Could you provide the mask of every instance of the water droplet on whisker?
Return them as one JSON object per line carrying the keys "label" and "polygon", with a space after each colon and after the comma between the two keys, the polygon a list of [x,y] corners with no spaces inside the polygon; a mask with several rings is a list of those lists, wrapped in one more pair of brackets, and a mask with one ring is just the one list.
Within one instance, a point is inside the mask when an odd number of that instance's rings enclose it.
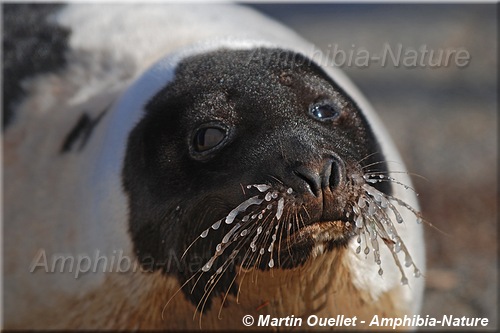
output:
{"label": "water droplet on whisker", "polygon": [[406,253],[405,258],[405,265],[406,267],[410,267],[413,263],[412,259],[411,258],[408,253]]}
{"label": "water droplet on whisker", "polygon": [[375,203],[371,201],[370,200],[368,207],[368,214],[369,216],[373,216],[375,212],[376,208]]}
{"label": "water droplet on whisker", "polygon": [[[358,215],[355,220],[355,224],[357,228],[362,228],[364,224],[363,221],[363,217],[362,215]],[[360,241],[360,238],[359,239]]]}
{"label": "water droplet on whisker", "polygon": [[266,184],[259,184],[257,185],[251,185],[254,187],[259,191],[262,192],[264,192],[271,188],[271,186]]}
{"label": "water droplet on whisker", "polygon": [[276,215],[275,215],[278,221],[279,221],[283,213],[284,205],[284,198],[280,198],[278,201],[277,212],[276,210]]}
{"label": "water droplet on whisker", "polygon": [[239,213],[242,212],[246,211],[247,208],[252,205],[260,205],[263,201],[263,199],[259,199],[258,196],[255,196],[251,198],[246,200],[240,204],[229,213],[226,218],[225,221],[226,224],[231,224]]}
{"label": "water droplet on whisker", "polygon": [[216,230],[220,227],[222,220],[220,220],[218,221],[212,225],[212,229],[215,230]]}

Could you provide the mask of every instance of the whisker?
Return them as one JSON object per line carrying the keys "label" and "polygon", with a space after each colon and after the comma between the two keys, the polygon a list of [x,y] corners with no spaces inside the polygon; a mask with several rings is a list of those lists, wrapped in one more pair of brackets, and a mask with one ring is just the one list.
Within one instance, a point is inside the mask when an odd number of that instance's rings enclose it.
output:
{"label": "whisker", "polygon": [[278,266],[282,267],[281,266],[281,250],[282,240],[284,229],[285,231],[284,223],[282,223],[282,226],[281,231],[279,237],[278,243],[277,256]]}
{"label": "whisker", "polygon": [[[205,307],[207,301],[220,280],[223,277],[224,273],[232,262],[232,261],[237,255],[238,251],[234,250],[231,254],[229,258],[217,269],[215,273],[211,275],[205,287],[205,291],[199,303],[195,310],[195,315],[199,308],[201,303],[200,316],[200,329],[201,327],[201,317]],[[208,284],[209,288],[206,288]]]}
{"label": "whisker", "polygon": [[169,299],[164,306],[162,310],[161,315],[162,320],[166,320],[164,318],[164,314],[167,307],[176,295],[193,279],[196,274],[195,272],[195,274],[183,283],[174,293]]}
{"label": "whisker", "polygon": [[[234,285],[238,281],[236,297],[238,303],[241,292],[242,282],[251,270],[251,282],[257,284],[260,277],[259,269],[269,268],[273,275],[275,267],[282,267],[287,261],[286,250],[293,264],[294,257],[292,253],[293,245],[291,241],[294,234],[310,223],[313,214],[305,203],[296,200],[291,188],[284,190],[283,182],[269,174],[269,178],[276,180],[276,185],[262,184],[240,185],[244,197],[250,196],[237,205],[223,218],[217,221],[198,235],[188,246],[181,257],[183,259],[196,243],[200,242],[209,235],[218,240],[208,244],[216,244],[211,256],[198,271],[191,276],[172,297],[163,309],[162,314],[172,298],[189,283],[194,283],[191,293],[195,290],[205,274],[210,274],[203,290],[203,294],[197,303],[193,319],[199,311],[199,324],[201,329],[202,316],[210,299],[217,290],[221,290],[217,286],[224,280],[224,289],[220,291],[222,298],[216,317],[222,319],[222,310]],[[378,171],[360,172],[373,166],[390,162],[378,161],[365,166],[357,173],[350,175],[347,185],[352,195],[345,208],[345,216],[353,222],[352,229],[355,234],[357,244],[356,253],[363,252],[366,258],[372,251],[374,261],[379,267],[379,276],[383,275],[380,243],[381,239],[391,253],[394,262],[401,274],[401,284],[408,284],[408,279],[404,267],[413,267],[414,276],[420,276],[420,272],[396,228],[397,224],[406,223],[406,209],[416,217],[418,223],[426,222],[421,213],[402,200],[394,196],[385,194],[374,187],[376,183],[385,182],[396,184],[414,192],[413,188],[394,178],[391,174],[403,173],[410,174],[403,171],[382,172]],[[232,268],[236,269],[234,276],[228,275]],[[364,157],[361,161],[371,158],[375,153]],[[404,254],[404,261],[399,257]],[[251,196],[252,190],[256,195]]]}
{"label": "whisker", "polygon": [[391,170],[391,171],[384,172],[382,171],[378,171],[368,172],[364,174],[367,175],[377,175],[381,174],[385,175],[394,174],[405,174],[411,176],[417,177],[427,181],[429,181],[429,179],[428,179],[422,175],[419,174],[414,172],[404,171]]}
{"label": "whisker", "polygon": [[310,215],[308,210],[307,209],[307,208],[303,203],[302,206],[301,206],[304,211],[308,217],[308,219],[311,219],[311,215]]}
{"label": "whisker", "polygon": [[377,151],[378,152],[375,152],[368,154],[364,157],[357,161],[358,166],[359,165],[362,165],[362,162],[367,159],[376,155],[377,154],[381,153]]}
{"label": "whisker", "polygon": [[236,274],[235,274],[229,285],[229,286],[224,294],[224,296],[221,302],[221,305],[219,309],[218,316],[217,316],[220,321],[222,319],[221,314],[223,308],[230,291],[233,285],[236,280],[238,275]]}
{"label": "whisker", "polygon": [[403,165],[403,163],[399,161],[383,160],[382,161],[378,161],[365,165],[362,168],[361,166],[361,171],[363,171],[363,172],[367,169],[374,166],[378,165],[383,164],[389,165],[390,163],[395,164],[401,166]]}
{"label": "whisker", "polygon": [[367,164],[362,167],[361,168],[362,171],[364,171],[374,166],[384,164],[388,164],[388,161],[377,161],[375,162],[374,162]]}
{"label": "whisker", "polygon": [[268,175],[269,177],[270,178],[278,182],[279,184],[284,185],[282,181],[278,178],[272,175]]}
{"label": "whisker", "polygon": [[[395,201],[401,206],[406,208],[416,216],[417,222],[422,219],[421,213],[414,209],[410,205],[399,199],[381,192],[367,183],[370,178],[365,175],[353,175],[354,186],[355,190],[358,194],[358,201],[353,204],[352,209],[355,215],[356,232],[358,233],[358,243],[360,244],[356,250],[356,254],[361,252],[361,237],[364,238],[365,246],[364,252],[366,256],[370,252],[369,243],[374,251],[374,260],[380,266],[380,257],[378,247],[378,237],[384,240],[384,244],[388,247],[402,276],[401,281],[402,284],[407,284],[408,280],[401,265],[397,253],[402,250],[405,255],[405,267],[413,266],[414,270],[414,276],[420,276],[420,271],[414,263],[408,250],[398,234],[385,210],[388,209],[393,213],[397,223],[405,222],[397,209],[390,201]],[[383,275],[381,267],[378,274]],[[370,243],[368,241],[369,237]]]}
{"label": "whisker", "polygon": [[186,249],[181,256],[180,260],[184,259],[184,258],[188,251],[196,242],[197,241],[202,237],[200,236],[199,236],[195,238]]}
{"label": "whisker", "polygon": [[240,183],[241,184],[239,184],[242,191],[243,196],[246,196],[245,186],[244,185]]}
{"label": "whisker", "polygon": [[[279,221],[283,213],[284,203],[284,199],[279,197],[278,192],[268,191],[272,186],[264,185],[250,185],[245,187],[249,188],[254,187],[262,193],[266,192],[264,198],[257,196],[251,198],[244,201],[230,212],[226,217],[218,221],[204,231],[188,246],[183,255],[183,257],[196,241],[207,236],[210,230],[218,230],[222,223],[229,224],[234,224],[232,228],[226,232],[221,241],[217,244],[216,249],[213,255],[198,272],[194,274],[184,285],[197,276],[198,277],[193,288],[197,285],[200,280],[202,275],[212,269],[215,263],[216,259],[220,257],[229,246],[235,245],[234,249],[230,256],[224,260],[210,277],[205,287],[205,291],[196,308],[194,313],[200,312],[200,328],[201,326],[201,317],[209,297],[213,293],[214,289],[237,255],[248,243],[248,237],[254,237],[249,247],[246,247],[240,268],[240,272],[249,260],[254,263],[254,268],[259,265],[263,257],[264,246],[269,245],[268,252],[272,255],[268,266],[273,266],[273,248],[280,225]],[[223,301],[224,302],[236,278],[236,274],[226,291]],[[242,218],[236,218],[242,212],[248,213]],[[256,207],[249,212],[247,211],[250,206]],[[271,237],[271,232],[274,226],[275,232]],[[222,302],[218,316],[220,317],[220,313],[223,304]],[[257,246],[261,247],[258,252],[256,250]],[[265,202],[267,202],[266,206],[261,205]],[[286,192],[291,194],[291,189]],[[269,239],[273,240],[269,244]],[[275,221],[278,221],[275,226]]]}
{"label": "whisker", "polygon": [[[399,181],[392,177],[386,175],[380,174],[366,174],[362,177],[364,178],[366,182],[374,184],[374,183],[387,182],[388,182],[403,186],[406,190],[410,190],[414,192],[415,193],[417,193],[415,189],[414,188]],[[378,177],[376,178],[369,178],[371,177]]]}

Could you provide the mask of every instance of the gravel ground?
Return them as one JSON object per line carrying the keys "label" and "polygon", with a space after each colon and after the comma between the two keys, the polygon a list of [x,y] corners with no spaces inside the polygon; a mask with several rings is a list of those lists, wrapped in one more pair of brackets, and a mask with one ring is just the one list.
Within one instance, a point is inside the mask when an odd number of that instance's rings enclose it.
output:
{"label": "gravel ground", "polygon": [[[365,67],[350,65],[345,60],[343,68],[374,105],[394,138],[407,164],[408,169],[421,177],[414,177],[414,184],[420,196],[423,214],[436,228],[427,226],[425,230],[428,261],[426,280],[427,287],[422,313],[435,317],[452,314],[459,316],[489,318],[491,330],[498,327],[497,248],[497,86],[498,64],[497,7],[493,5],[423,5],[419,5],[259,4],[254,7],[291,27],[320,48],[333,54],[335,49],[356,52],[363,49],[372,54],[381,54],[385,44],[395,51],[400,43],[404,49],[418,50],[426,45],[427,50],[462,50],[468,52],[470,60],[467,66],[460,67],[452,60],[449,65],[431,68],[427,60],[413,68],[401,63],[398,68],[391,63],[371,62]],[[337,55],[337,63],[342,64],[341,56]]]}

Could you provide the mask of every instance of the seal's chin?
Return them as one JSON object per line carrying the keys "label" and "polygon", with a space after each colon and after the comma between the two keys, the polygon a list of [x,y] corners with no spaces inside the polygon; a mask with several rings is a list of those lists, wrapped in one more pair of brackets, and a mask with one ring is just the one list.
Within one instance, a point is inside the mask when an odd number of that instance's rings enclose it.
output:
{"label": "seal's chin", "polygon": [[306,240],[312,240],[315,244],[323,243],[327,243],[331,241],[337,241],[340,239],[344,239],[352,232],[351,223],[347,221],[337,220],[335,221],[322,221],[314,222],[301,228],[297,231],[288,237],[288,242],[293,243],[300,243]]}
{"label": "seal's chin", "polygon": [[351,222],[342,220],[336,220],[332,221],[320,221],[311,223],[299,229],[288,237],[285,243],[288,245],[286,251],[290,254],[291,251],[296,254],[303,253],[301,254],[308,253],[307,257],[316,257],[332,250],[340,246],[345,246],[354,234]]}

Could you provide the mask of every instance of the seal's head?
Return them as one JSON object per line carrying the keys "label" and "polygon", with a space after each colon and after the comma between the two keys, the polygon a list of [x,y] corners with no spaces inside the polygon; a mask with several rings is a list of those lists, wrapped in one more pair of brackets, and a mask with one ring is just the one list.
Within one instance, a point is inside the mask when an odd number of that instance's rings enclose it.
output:
{"label": "seal's head", "polygon": [[343,247],[352,239],[364,234],[374,241],[373,249],[377,260],[377,239],[381,239],[389,246],[398,245],[399,238],[386,211],[390,208],[397,213],[391,202],[391,185],[382,151],[366,119],[354,101],[317,65],[302,55],[280,49],[262,48],[250,50],[219,50],[187,57],[178,64],[173,80],[147,103],[144,115],[129,137],[123,174],[124,186],[130,202],[130,230],[138,258],[144,266],[177,276],[181,284],[187,283],[186,294],[196,304],[204,297],[210,304],[210,296],[205,293],[206,283],[213,283],[210,294],[236,290],[233,279],[237,269],[289,269],[299,266],[323,253]]}

